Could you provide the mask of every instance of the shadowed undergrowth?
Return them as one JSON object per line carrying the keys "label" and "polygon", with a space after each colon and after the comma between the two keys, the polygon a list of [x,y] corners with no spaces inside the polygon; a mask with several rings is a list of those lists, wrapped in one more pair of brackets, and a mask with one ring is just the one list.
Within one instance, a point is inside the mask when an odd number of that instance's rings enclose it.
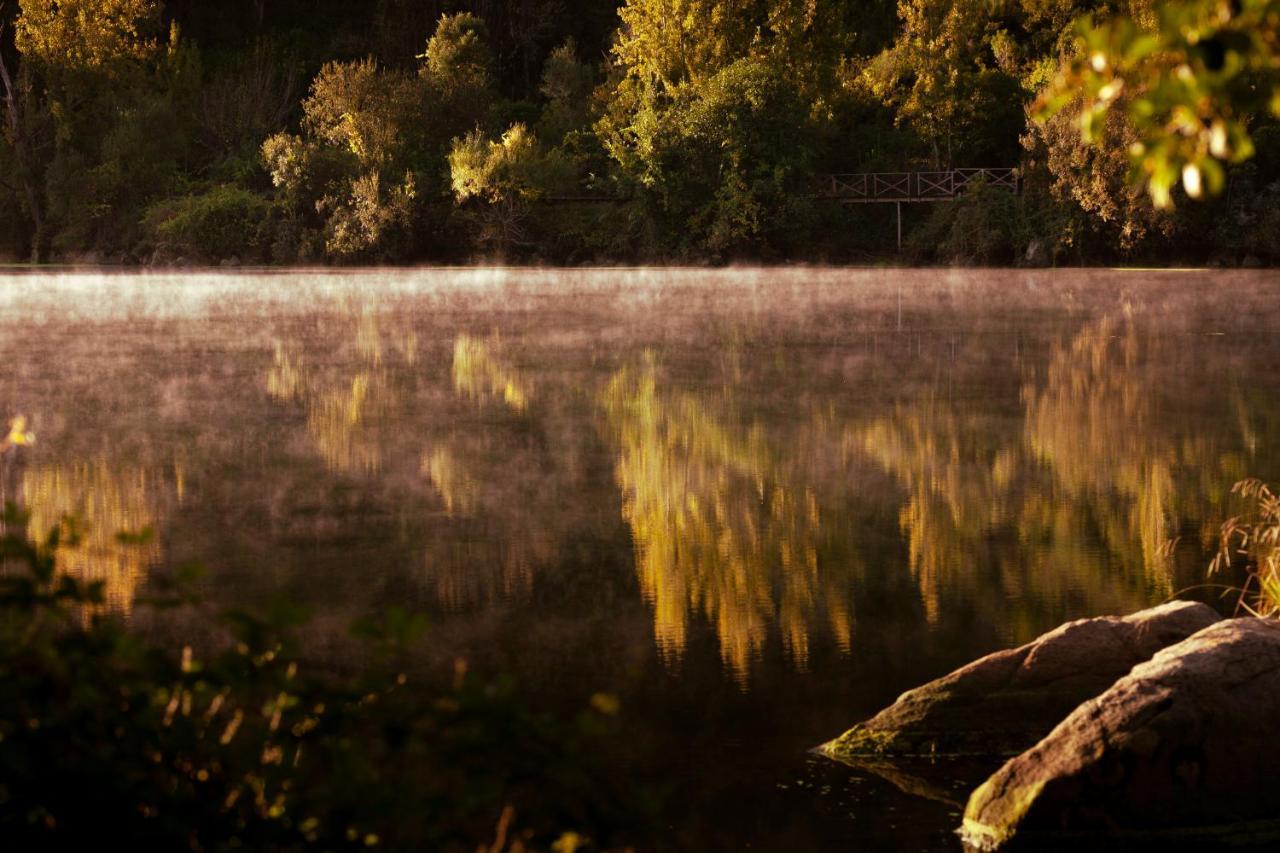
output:
{"label": "shadowed undergrowth", "polygon": [[[408,656],[425,631],[424,619],[397,609],[353,625],[352,632],[366,642],[367,663],[357,675],[337,677],[301,665],[291,634],[306,614],[282,602],[263,615],[233,610],[222,617],[229,642],[205,655],[158,644],[105,614],[104,584],[82,582],[57,571],[58,552],[81,536],[74,521],[63,520],[39,543],[25,537],[26,519],[11,507],[5,513],[0,546],[0,744],[0,832],[14,846],[90,844],[104,836],[125,837],[161,849],[219,850],[235,847],[262,850],[371,848],[469,850],[592,849],[624,842],[622,794],[604,771],[600,745],[615,725],[618,701],[607,693],[584,697],[578,713],[566,719],[527,707],[510,679],[477,677],[460,661],[452,678],[435,685],[407,675]],[[180,581],[143,605],[162,609],[183,608],[193,602]],[[140,545],[147,537],[123,535],[123,546]],[[626,815],[644,808],[629,796]]]}

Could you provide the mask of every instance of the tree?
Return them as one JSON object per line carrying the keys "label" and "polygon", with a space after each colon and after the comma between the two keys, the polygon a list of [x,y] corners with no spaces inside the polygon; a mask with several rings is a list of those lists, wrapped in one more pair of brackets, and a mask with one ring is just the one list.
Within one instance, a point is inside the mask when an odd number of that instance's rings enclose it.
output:
{"label": "tree", "polygon": [[615,80],[607,110],[595,127],[624,184],[635,188],[655,206],[664,229],[687,250],[737,251],[768,244],[787,229],[795,212],[786,196],[806,179],[815,131],[828,115],[823,103],[832,86],[840,56],[840,28],[827,25],[835,20],[836,4],[798,0],[770,3],[747,0],[629,0],[619,12],[624,24],[614,48]]}
{"label": "tree", "polygon": [[303,105],[305,138],[281,133],[266,139],[261,152],[288,218],[295,224],[290,245],[279,245],[277,253],[287,258],[307,255],[321,247],[326,255],[336,260],[402,258],[409,250],[405,236],[411,228],[417,188],[415,169],[422,164],[427,94],[419,78],[404,72],[380,69],[373,59],[345,63],[328,63],[319,72]]}
{"label": "tree", "polygon": [[455,142],[448,158],[454,197],[461,204],[472,202],[470,219],[480,229],[476,239],[481,245],[505,251],[515,247],[531,247],[528,227],[532,204],[554,193],[568,193],[577,181],[573,165],[559,150],[545,150],[523,124],[511,126],[498,141],[487,140],[481,132],[476,131]]}
{"label": "tree", "polygon": [[591,122],[591,95],[594,79],[593,69],[578,59],[575,42],[571,38],[552,52],[545,63],[539,93],[547,99],[538,127],[539,133],[546,140],[562,141],[571,132],[584,128]]}
{"label": "tree", "polygon": [[381,69],[373,58],[348,63],[330,62],[323,67],[312,83],[310,93],[303,103],[303,127],[309,136],[324,144],[349,151],[365,167],[383,167],[394,164],[403,166],[424,110],[426,93],[415,78],[403,72]]}
{"label": "tree", "polygon": [[[0,17],[0,77],[5,105],[4,140],[12,155],[12,174],[21,187],[20,191],[25,199],[32,227],[31,258],[36,264],[41,260],[44,229],[38,158],[33,140],[29,107],[31,103],[29,88],[24,92],[5,58],[4,39],[10,27],[8,21]],[[7,11],[6,4],[0,4],[0,16]]]}
{"label": "tree", "polygon": [[[32,255],[42,255],[47,231],[53,242],[81,250],[123,245],[135,233],[147,196],[171,177],[187,135],[177,127],[178,99],[192,90],[188,84],[198,73],[196,58],[173,31],[166,50],[160,50],[157,35],[161,7],[152,0],[20,0],[18,16],[14,23],[14,42],[22,60],[16,83],[6,67],[6,91],[24,90],[24,106],[9,112],[9,122],[26,180],[38,185],[39,192],[28,191],[28,204],[36,233]],[[35,144],[33,126],[47,125],[47,143]]]}
{"label": "tree", "polygon": [[1017,156],[1017,139],[1025,124],[1023,105],[1043,82],[1045,63],[1056,63],[1058,44],[1064,26],[1080,13],[1100,4],[1086,0],[1021,0],[993,5],[982,0],[905,0],[899,6],[902,28],[893,45],[871,59],[863,68],[861,82],[883,102],[896,108],[898,124],[914,129],[931,147],[935,166],[977,165],[976,160],[994,156],[1003,159]]}
{"label": "tree", "polygon": [[303,103],[302,136],[275,134],[262,145],[263,158],[293,229],[279,253],[286,259],[318,250],[333,260],[394,260],[406,257],[415,250],[411,236],[426,214],[427,201],[448,190],[440,174],[451,142],[485,125],[495,96],[485,25],[477,17],[466,13],[441,17],[416,73],[382,66],[374,59],[327,63],[316,76]]}
{"label": "tree", "polygon": [[1153,16],[1119,16],[1099,24],[1085,17],[1076,26],[1071,54],[1038,102],[1037,115],[1044,122],[1075,104],[1082,141],[1091,144],[1103,139],[1109,113],[1121,111],[1137,136],[1129,147],[1134,181],[1145,186],[1157,208],[1172,206],[1172,191],[1179,183],[1191,198],[1222,189],[1225,164],[1242,162],[1254,153],[1248,126],[1254,117],[1267,111],[1280,118],[1280,0],[1242,0],[1232,3],[1213,0],[1161,4]]}
{"label": "tree", "polygon": [[488,31],[483,21],[469,13],[442,16],[434,34],[428,42],[420,75],[440,98],[441,119],[456,132],[468,132],[484,122],[495,99],[492,53],[489,46]]}
{"label": "tree", "polygon": [[155,48],[155,41],[149,37],[159,18],[159,4],[154,0],[19,0],[22,11],[16,30],[17,47],[24,55],[51,68],[89,70],[102,68],[123,61],[147,59]]}
{"label": "tree", "polygon": [[1106,116],[1106,143],[1090,144],[1082,140],[1073,117],[1064,112],[1041,123],[1033,123],[1024,139],[1028,149],[1030,165],[1047,168],[1053,190],[1089,215],[1093,232],[1102,233],[1107,242],[1126,252],[1136,249],[1150,237],[1171,235],[1176,225],[1175,219],[1166,212],[1155,208],[1141,188],[1131,184],[1129,149],[1136,141],[1136,134],[1121,111]]}

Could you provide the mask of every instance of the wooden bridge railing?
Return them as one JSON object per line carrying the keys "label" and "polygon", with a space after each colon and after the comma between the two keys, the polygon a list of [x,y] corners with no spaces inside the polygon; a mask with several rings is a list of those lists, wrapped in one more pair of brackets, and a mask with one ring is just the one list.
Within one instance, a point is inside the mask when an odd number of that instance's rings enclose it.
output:
{"label": "wooden bridge railing", "polygon": [[822,175],[818,177],[816,191],[817,197],[857,203],[886,202],[953,201],[971,183],[980,179],[989,185],[1014,192],[1019,192],[1019,176],[1017,168],[969,168],[940,171],[896,172]]}

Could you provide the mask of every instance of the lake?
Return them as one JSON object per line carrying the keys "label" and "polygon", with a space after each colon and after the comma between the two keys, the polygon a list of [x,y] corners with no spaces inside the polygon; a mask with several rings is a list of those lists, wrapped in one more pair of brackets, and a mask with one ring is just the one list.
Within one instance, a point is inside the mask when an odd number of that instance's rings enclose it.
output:
{"label": "lake", "polygon": [[[616,695],[630,740],[617,772],[665,785],[660,835],[675,849],[951,849],[965,790],[953,786],[915,797],[879,775],[837,766],[806,751],[889,703],[902,691],[994,650],[1022,643],[1070,618],[1132,611],[1179,594],[1224,604],[1204,572],[1234,481],[1280,474],[1280,276],[1266,271],[546,270],[232,272],[0,274],[0,418],[26,415],[37,442],[0,477],[0,495],[25,507],[36,530],[74,512],[85,536],[61,556],[64,571],[105,583],[108,607],[148,631],[200,635],[200,625],[160,624],[138,603],[158,581],[191,561],[208,567],[198,590],[213,605],[264,605],[281,596],[308,606],[307,657],[340,668],[358,654],[344,627],[354,619],[400,604],[431,615],[423,670],[468,667],[511,674],[534,701],[571,704],[597,691]],[[117,531],[155,530],[146,546],[121,545]]]}

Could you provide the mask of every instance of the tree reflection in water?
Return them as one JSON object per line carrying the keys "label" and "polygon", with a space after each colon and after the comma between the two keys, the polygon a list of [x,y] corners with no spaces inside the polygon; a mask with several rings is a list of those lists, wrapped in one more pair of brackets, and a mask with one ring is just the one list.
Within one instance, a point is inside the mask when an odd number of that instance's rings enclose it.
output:
{"label": "tree reflection in water", "polygon": [[1184,366],[1171,350],[1178,342],[1143,332],[1137,318],[1108,316],[1085,325],[1069,342],[1053,346],[1042,382],[1031,378],[1023,388],[1023,430],[1018,434],[978,407],[930,402],[899,407],[892,415],[847,431],[846,446],[867,454],[899,479],[907,495],[899,520],[909,543],[909,563],[930,622],[939,622],[947,602],[981,602],[1013,619],[1015,637],[1025,639],[1045,621],[1035,616],[1068,596],[1088,613],[1126,612],[1176,591],[1170,544],[1184,529],[1212,523],[1227,488],[1242,473],[1242,436],[1231,422],[1210,424],[1177,411]]}
{"label": "tree reflection in water", "polygon": [[[655,643],[667,664],[677,666],[690,642],[691,620],[704,618],[715,634],[724,665],[743,686],[774,636],[792,666],[804,669],[819,634],[846,652],[852,646],[855,606],[869,564],[890,565],[898,558],[852,541],[843,517],[851,503],[880,504],[886,496],[860,492],[855,473],[869,465],[889,474],[901,487],[898,521],[924,621],[938,627],[958,605],[1023,640],[1069,607],[1088,613],[1129,611],[1168,595],[1178,587],[1167,543],[1215,515],[1221,496],[1240,473],[1247,436],[1230,423],[1207,430],[1202,418],[1178,416],[1175,394],[1183,367],[1167,334],[1153,333],[1131,312],[1102,316],[1050,348],[1042,370],[1025,369],[1017,417],[992,410],[989,399],[955,401],[936,388],[917,389],[903,401],[858,413],[807,415],[746,410],[773,393],[778,375],[761,376],[742,360],[742,330],[731,325],[720,360],[723,388],[681,388],[652,353],[620,356],[621,366],[586,387],[565,380],[556,364],[542,364],[525,343],[454,330],[451,348],[430,348],[425,362],[412,326],[368,307],[348,307],[348,333],[321,370],[309,365],[298,344],[277,343],[266,384],[274,399],[306,407],[308,432],[325,462],[335,473],[394,477],[385,460],[417,459],[418,479],[440,502],[445,520],[419,544],[437,603],[456,610],[529,596],[541,567],[557,565],[596,484],[574,479],[588,426],[577,400],[596,398],[635,555],[636,578],[652,613]],[[816,393],[828,404],[836,389],[819,385]],[[1254,420],[1237,398],[1239,424]]]}
{"label": "tree reflection in water", "polygon": [[[183,320],[134,333],[106,349],[74,323],[47,341],[34,327],[13,337],[9,350],[33,353],[28,374],[0,377],[5,401],[38,400],[32,427],[42,437],[3,485],[30,510],[33,530],[79,514],[86,537],[66,558],[65,571],[106,582],[109,606],[127,613],[150,568],[164,559],[159,539],[138,548],[115,541],[116,530],[177,529],[214,571],[209,586],[230,602],[283,589],[321,606],[361,611],[394,596],[485,626],[488,613],[513,614],[549,634],[599,608],[624,615],[647,653],[692,673],[701,637],[712,637],[707,662],[745,686],[771,661],[818,672],[854,645],[854,630],[895,632],[906,648],[930,631],[950,638],[973,627],[1015,642],[1071,616],[1137,609],[1202,579],[1196,540],[1212,540],[1229,485],[1248,472],[1263,475],[1276,440],[1275,395],[1256,382],[1257,364],[1226,365],[1227,349],[1203,359],[1186,340],[1206,324],[1186,309],[1079,310],[1050,300],[1040,327],[958,303],[906,312],[904,335],[896,322],[851,308],[830,322],[773,297],[745,310],[710,301],[676,321],[647,304],[602,300],[599,314],[575,313],[553,299],[537,312],[478,309],[466,300],[421,304],[355,291],[290,313],[267,313],[258,327]],[[1009,328],[1032,332],[1019,360],[1008,359]],[[953,331],[976,316],[986,324],[968,337]],[[224,553],[239,561],[233,574],[216,571]],[[1165,546],[1180,535],[1187,547],[1181,558]],[[173,511],[189,479],[194,497]]]}
{"label": "tree reflection in water", "polygon": [[500,346],[499,340],[485,341],[464,333],[458,335],[455,342],[452,367],[454,386],[458,393],[472,399],[499,398],[515,412],[524,412],[528,405],[530,394],[526,380],[516,371],[506,367],[494,353]]}
{"label": "tree reflection in water", "polygon": [[618,448],[617,479],[623,494],[623,514],[632,529],[641,590],[653,609],[655,637],[662,655],[670,664],[679,661],[686,647],[690,612],[699,612],[714,625],[724,663],[744,685],[775,623],[788,657],[800,669],[807,665],[811,634],[825,624],[841,648],[848,649],[852,639],[851,562],[824,564],[820,556],[826,544],[817,498],[799,467],[775,450],[760,427],[741,427],[724,411],[726,400],[660,389],[655,361],[650,356],[638,367],[625,368],[613,376],[601,398]]}
{"label": "tree reflection in water", "polygon": [[[383,463],[383,446],[378,433],[390,427],[391,420],[401,407],[401,377],[393,374],[413,369],[417,359],[417,337],[410,329],[397,328],[386,345],[376,309],[368,304],[350,305],[346,311],[355,326],[352,334],[341,337],[337,352],[328,354],[328,367],[309,367],[297,347],[275,341],[273,363],[266,377],[267,392],[278,401],[301,404],[307,411],[307,429],[327,466],[333,471],[350,474],[377,474]],[[389,348],[395,357],[391,364],[384,363],[384,353]]]}
{"label": "tree reflection in water", "polygon": [[[350,301],[340,305],[320,340],[306,338],[277,340],[264,385],[277,404],[301,406],[311,442],[332,475],[360,479],[363,488],[383,491],[399,512],[429,502],[433,493],[442,505],[445,517],[428,523],[433,530],[417,539],[421,563],[437,603],[454,610],[525,598],[531,590],[536,567],[555,560],[562,518],[535,514],[544,471],[557,468],[545,453],[572,452],[572,448],[528,448],[515,439],[528,428],[533,393],[526,376],[505,361],[501,339],[456,332],[452,348],[422,347],[412,319],[373,303]],[[401,526],[424,523],[407,519]]]}
{"label": "tree reflection in water", "polygon": [[23,473],[21,496],[30,530],[49,532],[70,517],[79,538],[64,545],[57,552],[58,570],[85,582],[102,582],[105,607],[114,612],[128,615],[151,566],[161,558],[160,544],[153,536],[139,542],[124,542],[119,533],[136,534],[156,530],[163,519],[168,486],[155,471],[136,465],[112,465],[104,457],[89,462],[34,466]]}

